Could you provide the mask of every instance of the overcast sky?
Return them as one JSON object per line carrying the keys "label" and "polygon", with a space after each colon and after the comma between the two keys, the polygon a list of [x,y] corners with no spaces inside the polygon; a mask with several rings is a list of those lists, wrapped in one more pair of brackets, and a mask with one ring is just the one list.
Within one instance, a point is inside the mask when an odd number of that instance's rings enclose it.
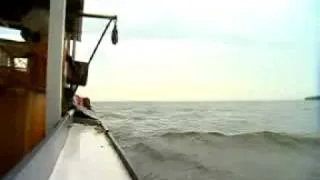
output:
{"label": "overcast sky", "polygon": [[[118,15],[119,44],[115,46],[111,45],[110,36],[106,36],[93,61],[90,71],[88,86],[80,89],[79,93],[94,100],[223,100],[298,99],[318,93],[319,62],[320,26],[320,4],[318,0],[204,0],[191,1],[187,0],[87,0],[85,7],[85,12]],[[85,20],[83,26],[83,40],[78,46],[77,59],[87,60],[106,22],[102,20]]]}

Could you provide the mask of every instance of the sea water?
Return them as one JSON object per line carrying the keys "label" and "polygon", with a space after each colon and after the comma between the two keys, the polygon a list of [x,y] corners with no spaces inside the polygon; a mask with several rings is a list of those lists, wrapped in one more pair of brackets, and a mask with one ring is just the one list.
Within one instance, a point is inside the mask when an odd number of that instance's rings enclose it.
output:
{"label": "sea water", "polygon": [[247,102],[97,102],[93,104],[95,110],[106,123],[124,150],[138,175],[143,180],[184,180],[188,179],[203,180],[320,180],[320,138],[319,134],[320,128],[318,112],[320,112],[320,101],[249,101]]}

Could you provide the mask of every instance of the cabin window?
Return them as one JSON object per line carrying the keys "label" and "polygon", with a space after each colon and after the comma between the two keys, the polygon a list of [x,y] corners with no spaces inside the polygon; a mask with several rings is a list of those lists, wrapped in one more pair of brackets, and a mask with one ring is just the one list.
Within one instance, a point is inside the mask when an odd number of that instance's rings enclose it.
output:
{"label": "cabin window", "polygon": [[0,67],[3,68],[7,68],[16,70],[20,71],[27,72],[28,64],[28,58],[17,58],[19,57],[14,58],[12,57],[7,53],[1,49],[0,50]]}
{"label": "cabin window", "polygon": [[28,66],[28,59],[26,58],[14,58],[13,64],[14,62],[14,68],[19,71],[27,72],[28,68],[27,70]]}

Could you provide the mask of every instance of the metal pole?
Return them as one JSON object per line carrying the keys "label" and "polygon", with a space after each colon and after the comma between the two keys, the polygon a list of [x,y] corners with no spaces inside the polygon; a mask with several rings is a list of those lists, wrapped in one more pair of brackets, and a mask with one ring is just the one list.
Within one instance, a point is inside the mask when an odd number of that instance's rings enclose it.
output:
{"label": "metal pole", "polygon": [[50,13],[49,24],[48,47],[48,52],[47,75],[46,98],[46,129],[48,133],[61,118],[61,112],[62,90],[62,79],[63,69],[62,69],[64,45],[65,27],[66,0],[50,0]]}
{"label": "metal pole", "polygon": [[109,20],[109,21],[101,35],[99,40],[94,49],[89,59],[88,64],[90,64],[99,46],[104,36],[112,21],[113,20]]}
{"label": "metal pole", "polygon": [[69,38],[67,41],[67,49],[68,55],[70,53],[71,45],[71,40]]}
{"label": "metal pole", "polygon": [[76,40],[77,42],[75,35],[73,36],[72,45],[72,59],[75,60],[76,56]]}
{"label": "metal pole", "polygon": [[[77,41],[76,36],[76,32],[75,30],[73,34],[72,37],[73,35],[73,39],[72,46],[73,44],[72,53],[72,60],[75,61],[76,57],[76,43]],[[77,92],[78,85],[72,85],[71,83],[71,88],[73,92],[73,95],[75,95],[76,90]]]}

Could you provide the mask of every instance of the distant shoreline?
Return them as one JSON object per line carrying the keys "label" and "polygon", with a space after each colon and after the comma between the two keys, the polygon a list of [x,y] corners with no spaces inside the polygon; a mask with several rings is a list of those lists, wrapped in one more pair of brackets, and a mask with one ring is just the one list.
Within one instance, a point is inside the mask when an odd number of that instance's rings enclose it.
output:
{"label": "distant shoreline", "polygon": [[306,97],[305,100],[320,100],[320,95],[318,96],[314,96]]}

